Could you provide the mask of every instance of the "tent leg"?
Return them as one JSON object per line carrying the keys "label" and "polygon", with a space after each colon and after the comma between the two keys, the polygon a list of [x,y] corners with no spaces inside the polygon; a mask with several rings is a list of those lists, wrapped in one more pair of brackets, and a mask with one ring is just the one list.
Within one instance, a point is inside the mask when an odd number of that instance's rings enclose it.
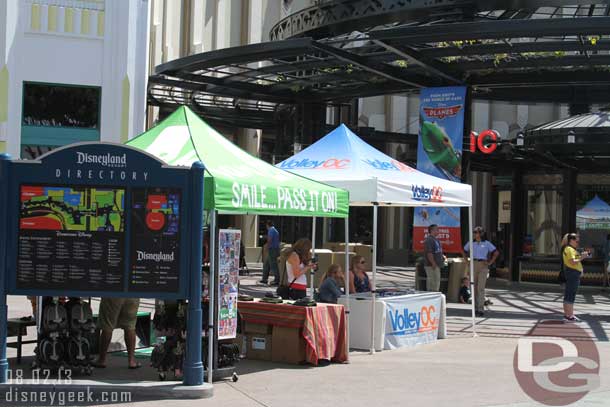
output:
{"label": "tent leg", "polygon": [[349,362],[350,338],[349,334],[350,330],[350,288],[349,280],[350,276],[349,257],[349,217],[345,217],[345,248],[346,246],[345,255],[345,269],[344,267],[345,283],[346,307],[345,313],[346,315],[346,349],[347,359]]}
{"label": "tent leg", "polygon": [[377,243],[378,235],[377,231],[378,227],[378,205],[376,202],[373,207],[373,241],[372,276],[371,299],[371,325],[370,354],[375,354],[375,319],[376,285],[377,257]]}
{"label": "tent leg", "polygon": [[[312,253],[312,258],[315,257],[316,235],[316,219],[318,219],[314,216],[312,220],[312,247],[311,251]],[[314,297],[315,289],[314,284],[315,274],[316,270],[311,270],[310,273],[310,297],[312,298]]]}
{"label": "tent leg", "polygon": [[469,213],[469,243],[470,253],[469,251],[470,259],[469,263],[470,275],[471,296],[472,300],[471,302],[472,306],[472,329],[473,337],[477,337],[476,328],[476,313],[475,315],[476,307],[475,301],[476,295],[476,287],[474,279],[473,242],[472,238],[473,236],[473,213],[472,206],[468,207]]}
{"label": "tent leg", "polygon": [[217,237],[216,230],[216,218],[217,214],[216,210],[212,210],[210,220],[210,261],[209,284],[208,290],[209,298],[208,337],[208,366],[207,375],[208,383],[212,384],[213,376],[214,337],[215,304],[216,298],[215,299],[216,290],[215,286],[216,252],[216,241]]}

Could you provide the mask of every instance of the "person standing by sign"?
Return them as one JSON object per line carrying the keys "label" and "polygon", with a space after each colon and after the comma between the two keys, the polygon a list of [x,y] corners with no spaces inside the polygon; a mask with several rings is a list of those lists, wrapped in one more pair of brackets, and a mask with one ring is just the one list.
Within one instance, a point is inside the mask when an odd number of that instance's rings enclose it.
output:
{"label": "person standing by sign", "polygon": [[111,341],[114,329],[118,328],[122,328],[124,332],[124,338],[128,356],[128,369],[136,369],[142,366],[135,359],[136,328],[137,314],[139,306],[139,298],[102,298],[100,303],[99,314],[99,321],[101,332],[100,338],[98,359],[94,366],[100,368],[106,368],[106,362],[107,352]]}
{"label": "person standing by sign", "polygon": [[439,232],[437,224],[433,224],[428,227],[428,235],[424,242],[424,266],[426,273],[427,291],[440,291],[440,281],[441,277],[440,273],[440,269],[446,259],[443,254],[441,242],[437,238]]}
{"label": "person standing by sign", "polygon": [[270,285],[275,286],[279,284],[279,279],[278,258],[280,254],[280,236],[271,219],[266,222],[267,234],[267,239],[266,243],[268,248],[268,254],[263,265],[263,275],[260,284],[267,284],[270,272],[273,274],[274,280]]}
{"label": "person standing by sign", "polygon": [[[474,261],[475,302],[476,309],[474,314],[479,317],[484,316],[485,294],[485,288],[489,272],[489,266],[495,262],[499,254],[498,250],[492,243],[487,240],[482,227],[478,226],[473,230],[474,235],[473,248],[470,260]],[[470,255],[470,241],[464,247],[464,251]]]}

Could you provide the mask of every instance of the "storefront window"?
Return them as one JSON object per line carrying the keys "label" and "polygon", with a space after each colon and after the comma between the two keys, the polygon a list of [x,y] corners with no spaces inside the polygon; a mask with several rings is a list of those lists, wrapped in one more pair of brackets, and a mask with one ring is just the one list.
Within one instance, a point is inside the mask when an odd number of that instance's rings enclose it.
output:
{"label": "storefront window", "polygon": [[100,88],[37,83],[25,83],[23,99],[23,126],[61,127],[97,129],[99,124],[100,98]]}
{"label": "storefront window", "polygon": [[529,190],[527,194],[527,207],[526,236],[524,240],[523,254],[527,256],[541,256],[558,255],[561,246],[562,214],[563,191],[556,189],[541,189],[537,190]]}
{"label": "storefront window", "polygon": [[[577,191],[576,195],[577,215],[577,231],[580,236],[580,245],[591,250],[593,258],[600,259],[605,259],[604,253],[608,236],[610,233],[610,212],[610,176],[603,174],[580,174],[577,179]],[[584,208],[589,208],[589,211],[580,211]],[[587,215],[587,212],[592,215]]]}

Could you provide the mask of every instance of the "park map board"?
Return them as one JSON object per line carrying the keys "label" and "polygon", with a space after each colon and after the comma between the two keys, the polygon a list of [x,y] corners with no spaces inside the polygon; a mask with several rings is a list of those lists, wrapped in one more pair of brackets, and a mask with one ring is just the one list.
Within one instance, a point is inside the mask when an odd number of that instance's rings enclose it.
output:
{"label": "park map board", "polygon": [[101,143],[84,143],[58,149],[44,156],[38,161],[4,161],[3,187],[6,191],[7,225],[11,232],[6,234],[8,263],[7,284],[11,293],[32,295],[44,292],[48,295],[64,295],[68,292],[84,296],[171,298],[187,298],[190,289],[189,260],[193,253],[180,246],[190,247],[192,239],[184,239],[184,235],[192,233],[190,218],[193,169],[166,166],[159,160],[131,147]]}
{"label": "park map board", "polygon": [[17,288],[61,288],[69,286],[82,290],[92,290],[121,289],[123,285],[125,212],[124,207],[125,190],[116,188],[92,187],[66,187],[56,186],[22,185],[20,189],[20,207],[17,279]]}

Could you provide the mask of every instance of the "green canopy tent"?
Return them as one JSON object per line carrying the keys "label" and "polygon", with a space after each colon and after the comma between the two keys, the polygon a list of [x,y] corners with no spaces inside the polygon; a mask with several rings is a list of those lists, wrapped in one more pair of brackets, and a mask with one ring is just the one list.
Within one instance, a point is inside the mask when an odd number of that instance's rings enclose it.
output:
{"label": "green canopy tent", "polygon": [[205,196],[204,209],[230,214],[255,214],[300,216],[347,217],[349,209],[348,195],[346,191],[287,172],[257,158],[242,150],[211,127],[187,107],[182,106],[155,127],[127,142],[128,145],[142,149],[173,166],[189,166],[195,161],[201,161],[205,166]]}
{"label": "green canopy tent", "polygon": [[[155,127],[127,142],[128,145],[139,148],[174,166],[189,166],[196,161],[201,161],[205,165],[204,188],[204,209],[210,212],[210,248],[210,253],[215,253],[217,235],[216,232],[216,213],[229,214],[250,214],[345,218],[345,233],[347,241],[348,231],[349,195],[346,191],[287,172],[257,158],[242,150],[210,126],[187,107],[182,106]],[[212,383],[213,341],[208,341],[208,381]],[[214,287],[215,263],[215,256],[211,255],[209,287]],[[210,290],[210,304],[214,304],[215,290]],[[210,306],[210,321],[214,320],[214,306]],[[348,267],[349,255],[346,250],[346,271]],[[214,337],[212,328],[209,337]]]}

